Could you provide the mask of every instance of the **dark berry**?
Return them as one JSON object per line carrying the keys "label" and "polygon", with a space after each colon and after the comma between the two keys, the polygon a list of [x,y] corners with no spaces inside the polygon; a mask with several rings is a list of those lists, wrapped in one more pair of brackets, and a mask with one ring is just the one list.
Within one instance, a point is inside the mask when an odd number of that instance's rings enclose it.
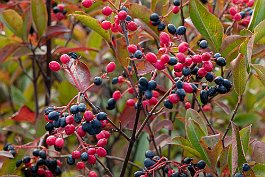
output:
{"label": "dark berry", "polygon": [[40,150],[39,153],[39,157],[43,159],[46,159],[47,158],[46,153],[44,150]]}
{"label": "dark berry", "polygon": [[194,83],[190,83],[193,89],[193,92],[197,92],[198,88],[197,87]]}
{"label": "dark berry", "polygon": [[180,0],[174,0],[173,3],[174,6],[180,6]]}
{"label": "dark berry", "polygon": [[114,98],[110,98],[107,102],[107,109],[110,110],[114,109],[116,104],[116,100]]}
{"label": "dark berry", "polygon": [[226,59],[222,57],[218,57],[216,60],[216,64],[219,66],[225,66],[226,64]]}
{"label": "dark berry", "polygon": [[224,79],[223,83],[223,87],[224,85],[228,91],[229,90],[232,88],[232,82],[227,79]]}
{"label": "dark berry", "polygon": [[176,87],[179,89],[183,88],[183,82],[180,80],[179,79],[176,83]]}
{"label": "dark berry", "polygon": [[140,50],[136,50],[135,54],[134,52],[134,57],[138,59],[141,59],[142,57],[142,51]]}
{"label": "dark berry", "polygon": [[221,55],[220,53],[215,53],[214,55],[214,59],[215,57],[216,59],[222,56]]}
{"label": "dark berry", "polygon": [[213,177],[213,175],[209,173],[205,175],[207,176],[205,177]]}
{"label": "dark berry", "polygon": [[183,163],[188,164],[190,164],[191,163],[193,159],[189,157],[186,157],[183,161]]}
{"label": "dark berry", "polygon": [[39,158],[37,162],[37,165],[40,166],[41,166],[45,164],[45,160],[41,158]]}
{"label": "dark berry", "polygon": [[48,119],[51,120],[58,120],[60,115],[60,113],[56,111],[53,111],[48,114]]}
{"label": "dark berry", "polygon": [[125,20],[128,21],[126,22],[132,21],[132,17],[128,15],[127,16]]}
{"label": "dark berry", "polygon": [[173,65],[177,64],[178,60],[174,57],[170,57],[170,59],[168,63],[170,66],[174,66]]}
{"label": "dark berry", "polygon": [[153,13],[152,15],[151,13],[150,20],[151,21],[156,21],[154,22],[159,21],[159,15],[157,13]]}
{"label": "dark berry", "polygon": [[64,15],[68,14],[67,13],[67,10],[65,8],[62,13]]}
{"label": "dark berry", "polygon": [[139,80],[139,84],[144,87],[148,88],[148,81],[145,77],[141,77]]}
{"label": "dark berry", "polygon": [[114,77],[112,80],[112,84],[114,85],[118,83],[118,77]]}
{"label": "dark berry", "polygon": [[168,24],[167,27],[168,32],[173,35],[176,33],[176,29],[175,25],[171,24]]}
{"label": "dark berry", "polygon": [[34,149],[32,153],[33,156],[38,157],[39,155],[40,150],[38,149]]}
{"label": "dark berry", "polygon": [[218,85],[217,88],[217,92],[221,94],[223,94],[227,93],[227,91],[226,87],[222,85]]}
{"label": "dark berry", "polygon": [[96,116],[97,119],[100,120],[106,120],[107,118],[107,114],[104,112],[99,112]]}
{"label": "dark berry", "polygon": [[26,164],[30,162],[31,158],[29,156],[25,156],[25,158],[24,156],[22,160],[24,164],[25,163]]}
{"label": "dark berry", "polygon": [[62,171],[60,167],[58,165],[54,171],[55,174],[57,175],[61,175]]}
{"label": "dark berry", "polygon": [[81,123],[82,119],[82,115],[79,113],[75,114],[74,115],[74,121],[77,123]]}
{"label": "dark berry", "polygon": [[145,91],[145,94],[144,94],[147,99],[151,99],[153,95],[152,96],[152,91],[150,90]]}
{"label": "dark berry", "polygon": [[166,26],[165,23],[161,22],[160,22],[157,27],[158,31],[163,31],[164,30]]}
{"label": "dark berry", "polygon": [[144,175],[144,172],[142,171],[137,171],[134,173],[134,177],[141,177],[139,176]]}
{"label": "dark berry", "polygon": [[55,13],[55,14],[61,11],[59,9],[56,5],[53,9],[53,13]]}
{"label": "dark berry", "polygon": [[9,151],[14,157],[16,155],[16,151],[14,150],[9,150]]}
{"label": "dark berry", "polygon": [[78,110],[81,112],[85,112],[86,110],[86,104],[82,103],[81,102],[78,106]]}
{"label": "dark berry", "polygon": [[55,121],[53,121],[53,125],[55,128],[59,128],[60,127],[60,123],[59,119]]}
{"label": "dark berry", "polygon": [[101,122],[99,120],[95,119],[94,118],[91,122],[91,126],[94,128],[101,128],[102,126]]}
{"label": "dark berry", "polygon": [[75,59],[79,58],[78,57],[77,53],[73,52],[69,52],[68,54],[71,58]]}
{"label": "dark berry", "polygon": [[144,161],[144,166],[147,168],[149,168],[155,164],[155,162],[149,158],[146,158]]}
{"label": "dark berry", "polygon": [[190,171],[191,176],[194,176],[196,172],[194,167],[193,164],[190,164],[188,167],[189,173]]}
{"label": "dark berry", "polygon": [[203,90],[207,88],[208,85],[205,83],[204,83],[201,85]]}
{"label": "dark berry", "polygon": [[52,122],[48,122],[45,126],[46,131],[51,131],[55,128],[54,127]]}
{"label": "dark berry", "polygon": [[83,152],[81,155],[81,160],[83,161],[87,161],[88,159],[88,153],[87,152]]}
{"label": "dark berry", "polygon": [[66,122],[66,118],[64,117],[59,119],[60,125],[60,127],[64,128],[67,124]]}
{"label": "dark berry", "polygon": [[8,151],[8,147],[11,145],[8,143],[6,143],[3,148],[4,151]]}
{"label": "dark berry", "polygon": [[45,115],[47,115],[51,112],[55,110],[54,109],[53,107],[47,107],[47,109],[46,107],[44,111]]}
{"label": "dark berry", "polygon": [[186,32],[186,27],[182,26],[179,26],[176,31],[177,34],[180,35],[184,35]]}
{"label": "dark berry", "polygon": [[223,84],[224,80],[223,77],[219,76],[217,76],[214,80],[214,82],[218,85],[219,85]]}
{"label": "dark berry", "polygon": [[207,104],[208,102],[208,92],[205,90],[201,90],[200,95],[200,99],[203,104]]}
{"label": "dark berry", "polygon": [[242,170],[245,172],[249,171],[251,169],[248,163],[244,163],[242,166]]}
{"label": "dark berry", "polygon": [[243,174],[239,173],[237,173],[233,176],[236,177],[244,177]]}
{"label": "dark berry", "polygon": [[204,4],[206,4],[208,1],[209,0],[199,0]]}
{"label": "dark berry", "polygon": [[182,70],[182,74],[185,76],[189,76],[191,73],[191,71],[189,67],[184,67]]}
{"label": "dark berry", "polygon": [[201,40],[199,44],[200,48],[205,49],[208,47],[208,44],[206,40]]}
{"label": "dark berry", "polygon": [[167,98],[164,102],[164,106],[169,109],[172,109],[173,107],[173,105]]}
{"label": "dark berry", "polygon": [[157,85],[156,81],[154,80],[150,80],[148,83],[148,88],[149,90],[153,90],[156,89]]}
{"label": "dark berry", "polygon": [[209,96],[214,96],[217,92],[217,91],[216,87],[210,87],[207,91]]}
{"label": "dark berry", "polygon": [[246,13],[242,11],[243,12],[238,13],[241,15],[242,19],[246,16]]}
{"label": "dark berry", "polygon": [[145,153],[145,157],[148,158],[152,159],[155,155],[155,153],[153,151],[149,150],[148,149]]}
{"label": "dark berry", "polygon": [[196,166],[200,169],[204,169],[206,165],[206,164],[204,160],[200,160],[197,164]]}
{"label": "dark berry", "polygon": [[94,80],[94,84],[98,86],[102,84],[102,80],[101,77],[95,77]]}
{"label": "dark berry", "polygon": [[160,24],[162,22],[159,20],[157,21],[153,21],[150,23],[154,26],[156,26]]}
{"label": "dark berry", "polygon": [[170,177],[179,177],[180,173],[179,175],[179,172],[175,172],[171,174]]}
{"label": "dark berry", "polygon": [[91,128],[92,130],[92,126],[91,123],[87,122],[86,122],[82,124],[82,127],[83,131],[88,132]]}
{"label": "dark berry", "polygon": [[16,165],[16,167],[18,167],[22,164],[22,160],[17,160]]}
{"label": "dark berry", "polygon": [[31,168],[31,172],[33,173],[37,173],[38,169],[38,166],[37,165],[33,165]]}
{"label": "dark berry", "polygon": [[179,97],[180,101],[184,101],[184,97],[186,96],[186,93],[184,89],[177,89],[176,93]]}
{"label": "dark berry", "polygon": [[192,75],[196,75],[199,69],[196,65],[192,70],[191,73]]}
{"label": "dark berry", "polygon": [[72,114],[77,114],[79,112],[78,105],[72,105],[70,108],[71,115]]}
{"label": "dark berry", "polygon": [[212,82],[214,79],[214,74],[212,72],[208,72],[205,77],[205,78],[208,82]]}

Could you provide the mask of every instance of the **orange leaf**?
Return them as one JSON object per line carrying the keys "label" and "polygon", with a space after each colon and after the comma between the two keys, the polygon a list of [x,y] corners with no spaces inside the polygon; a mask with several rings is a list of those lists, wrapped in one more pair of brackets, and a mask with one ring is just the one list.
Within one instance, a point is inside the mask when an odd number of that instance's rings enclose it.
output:
{"label": "orange leaf", "polygon": [[28,108],[27,106],[23,105],[19,110],[19,111],[13,114],[10,118],[15,121],[20,122],[31,122],[31,123],[35,121],[35,113]]}

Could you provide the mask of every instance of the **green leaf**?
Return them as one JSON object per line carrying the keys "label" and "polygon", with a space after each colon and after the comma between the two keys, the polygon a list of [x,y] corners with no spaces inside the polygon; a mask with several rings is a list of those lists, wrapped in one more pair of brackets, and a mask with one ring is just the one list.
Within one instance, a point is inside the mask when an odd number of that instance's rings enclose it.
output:
{"label": "green leaf", "polygon": [[256,72],[257,74],[254,75],[261,81],[264,86],[265,86],[265,66],[258,64],[253,64],[251,65]]}
{"label": "green leaf", "polygon": [[4,11],[0,14],[0,21],[12,31],[16,36],[21,37],[22,37],[22,34],[23,22],[22,18],[15,10],[9,9]]}
{"label": "green leaf", "polygon": [[254,41],[255,43],[259,43],[259,41],[265,38],[265,29],[264,31],[265,25],[265,20],[264,20],[258,24],[254,29]]}
{"label": "green leaf", "polygon": [[235,90],[238,95],[242,95],[244,93],[246,85],[247,79],[247,74],[246,61],[243,54],[239,53],[237,57],[231,63],[232,71],[233,75],[234,85]]}
{"label": "green leaf", "polygon": [[186,121],[185,126],[186,134],[190,142],[195,149],[200,153],[203,160],[209,165],[210,165],[210,162],[207,154],[203,147],[201,146],[200,142],[201,138],[207,135],[201,128],[199,124],[194,120],[190,118],[187,120]]}
{"label": "green leaf", "polygon": [[241,113],[237,114],[235,118],[234,119],[234,123],[238,126],[242,126],[240,127],[244,126],[254,123],[259,120],[259,116],[256,113],[250,112],[246,113]]}
{"label": "green leaf", "polygon": [[221,46],[223,35],[223,27],[220,21],[216,16],[211,13],[201,4],[199,0],[190,0],[189,5],[190,16],[193,23],[196,28],[202,35],[210,44],[214,49],[215,51],[219,51],[219,50]]}
{"label": "green leaf", "polygon": [[251,17],[250,25],[249,25],[248,29],[252,31],[253,31],[253,30],[259,23],[265,19],[265,0],[256,0],[255,2],[254,11]]}
{"label": "green leaf", "polygon": [[108,42],[110,42],[111,38],[110,40],[110,35],[109,31],[104,30],[101,26],[99,21],[96,19],[90,16],[84,14],[80,14],[76,13],[77,14],[71,14],[84,25],[88,27],[93,30],[101,36]]}
{"label": "green leaf", "polygon": [[256,177],[264,177],[265,175],[265,164],[257,164],[252,168],[254,172]]}
{"label": "green leaf", "polygon": [[232,35],[227,37],[223,40],[220,51],[223,57],[226,58],[227,62],[229,63],[234,59],[234,55],[238,55],[238,50],[241,44],[245,41],[246,37],[243,37],[239,35]]}
{"label": "green leaf", "polygon": [[31,0],[31,11],[33,23],[36,30],[37,31],[39,36],[42,36],[44,33],[47,27],[47,25],[48,17],[46,8],[45,1],[41,0]]}
{"label": "green leaf", "polygon": [[[87,39],[87,47],[96,49],[100,50],[100,48],[102,44],[103,39],[99,34],[94,31],[91,31],[88,36]],[[90,51],[89,53],[90,59],[95,60],[96,56],[97,56],[98,52]]]}
{"label": "green leaf", "polygon": [[148,137],[148,134],[147,133],[143,133],[140,138],[139,141],[137,148],[136,147],[137,151],[135,153],[135,162],[138,163],[142,163],[144,161],[145,157],[145,150],[146,152],[149,148],[149,144],[148,141],[146,141]]}
{"label": "green leaf", "polygon": [[173,138],[171,143],[168,144],[170,144],[178,146],[182,148],[191,154],[198,158],[201,158],[201,155],[200,154],[196,149],[192,148],[192,144],[186,139],[185,138],[180,136],[177,136]]}
{"label": "green leaf", "polygon": [[250,125],[244,128],[239,131],[240,137],[240,138],[242,141],[242,146],[245,153],[249,152],[248,151],[249,143],[250,138],[251,130],[252,125]]}
{"label": "green leaf", "polygon": [[157,13],[161,15],[166,15],[168,11],[169,5],[169,0],[156,0],[153,2],[151,2],[151,7],[152,5],[151,9],[152,11]]}
{"label": "green leaf", "polygon": [[185,120],[189,120],[190,118],[198,123],[200,127],[206,135],[208,134],[206,121],[205,120],[198,112],[192,109],[188,109],[186,112]]}

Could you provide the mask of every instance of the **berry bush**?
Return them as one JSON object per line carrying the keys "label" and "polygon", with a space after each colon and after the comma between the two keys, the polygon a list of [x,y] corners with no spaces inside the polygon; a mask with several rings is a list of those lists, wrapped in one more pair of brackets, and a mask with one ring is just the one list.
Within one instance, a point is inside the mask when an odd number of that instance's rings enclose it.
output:
{"label": "berry bush", "polygon": [[234,0],[230,1],[214,0],[88,0],[4,0],[0,5],[0,118],[0,147],[0,175],[35,177],[72,176],[105,177],[221,177],[265,177],[265,63],[265,0]]}

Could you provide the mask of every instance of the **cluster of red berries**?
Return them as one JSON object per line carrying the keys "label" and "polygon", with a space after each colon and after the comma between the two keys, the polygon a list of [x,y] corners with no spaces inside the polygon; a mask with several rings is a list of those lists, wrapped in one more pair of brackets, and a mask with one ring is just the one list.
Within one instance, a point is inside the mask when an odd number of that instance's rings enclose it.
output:
{"label": "cluster of red berries", "polygon": [[54,4],[53,11],[55,18],[59,21],[60,21],[66,18],[67,10],[65,9],[65,5],[63,4],[57,4],[59,5]]}
{"label": "cluster of red berries", "polygon": [[[200,173],[205,172],[204,170],[206,166],[206,165],[205,161],[201,160],[196,163],[193,163],[193,159],[188,157],[182,160],[182,162],[170,161],[169,162],[167,158],[163,157],[156,156],[154,152],[153,152],[149,150],[145,152],[145,157],[144,164],[145,168],[140,171],[137,171],[134,173],[134,177],[147,177],[151,174],[155,174],[153,173],[162,168],[165,173],[166,173],[168,177],[188,177],[190,173],[190,175],[195,177],[199,176]],[[206,177],[213,177],[210,173],[206,174]],[[174,169],[178,169],[177,171]]]}
{"label": "cluster of red berries", "polygon": [[232,17],[234,21],[238,22],[242,25],[247,27],[250,21],[251,16],[253,12],[252,8],[251,8],[254,4],[254,0],[234,0],[232,1],[233,5],[229,8],[229,12]]}

